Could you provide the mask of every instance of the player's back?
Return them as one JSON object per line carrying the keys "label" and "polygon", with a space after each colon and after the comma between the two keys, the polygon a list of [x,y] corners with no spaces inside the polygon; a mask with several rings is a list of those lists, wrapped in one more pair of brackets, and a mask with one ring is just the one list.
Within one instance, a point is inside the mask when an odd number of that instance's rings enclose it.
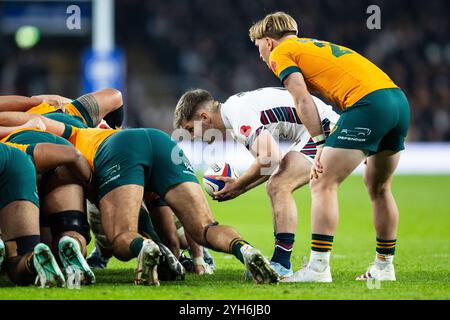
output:
{"label": "player's back", "polygon": [[[296,111],[295,104],[289,92],[285,88],[268,87],[251,91],[239,93],[230,97],[227,101],[222,104],[222,117],[232,125],[233,129],[233,137],[248,147],[253,142],[257,135],[261,132],[261,128],[267,129],[275,136],[295,141],[299,139],[306,131]],[[331,106],[327,105],[318,98],[313,97],[321,119],[328,118],[333,122],[337,121],[338,115],[332,110]]]}
{"label": "player's back", "polygon": [[[7,162],[8,162],[11,157],[11,150],[12,148],[8,146],[1,142],[0,143],[0,174],[5,170]],[[1,180],[0,183],[1,185]]]}
{"label": "player's back", "polygon": [[49,103],[44,102],[40,104],[34,107],[33,107],[26,111],[27,113],[32,114],[43,115],[59,111],[59,109],[54,106],[50,105]]}
{"label": "player's back", "polygon": [[94,159],[97,151],[103,142],[110,136],[118,132],[120,130],[110,129],[84,128],[80,129],[81,128],[71,127],[70,135],[68,138],[69,142],[73,144],[83,155],[88,161],[92,170],[94,167]]}
{"label": "player's back", "polygon": [[307,38],[295,38],[287,39],[274,49],[270,57],[270,66],[282,81],[293,71],[300,71],[305,79],[310,91],[319,92],[342,109],[349,107],[371,92],[381,89],[397,87],[393,81],[377,66],[354,50],[325,41]]}

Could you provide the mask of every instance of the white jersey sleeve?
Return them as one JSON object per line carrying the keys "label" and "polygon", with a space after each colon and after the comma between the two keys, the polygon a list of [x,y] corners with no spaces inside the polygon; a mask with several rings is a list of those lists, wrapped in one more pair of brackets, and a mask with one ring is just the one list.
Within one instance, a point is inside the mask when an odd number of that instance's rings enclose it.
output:
{"label": "white jersey sleeve", "polygon": [[[227,129],[232,129],[232,135],[235,140],[243,144],[250,150],[253,143],[263,130],[268,130],[276,140],[281,139],[289,140],[293,142],[307,141],[310,137],[306,128],[302,123],[296,111],[296,107],[293,99],[289,92],[283,88],[263,88],[252,91],[244,92],[231,96],[221,107],[221,112],[222,118]],[[331,107],[318,98],[312,96],[321,119],[322,123],[327,122],[336,123],[339,115],[334,112]]]}
{"label": "white jersey sleeve", "polygon": [[246,99],[244,99],[238,95],[234,95],[228,99],[225,103],[222,104],[221,109],[222,118],[227,128],[232,130],[231,134],[234,140],[244,145],[249,149],[256,138],[261,132],[261,131],[265,129],[263,124],[261,123],[259,114],[256,110],[246,103]]}

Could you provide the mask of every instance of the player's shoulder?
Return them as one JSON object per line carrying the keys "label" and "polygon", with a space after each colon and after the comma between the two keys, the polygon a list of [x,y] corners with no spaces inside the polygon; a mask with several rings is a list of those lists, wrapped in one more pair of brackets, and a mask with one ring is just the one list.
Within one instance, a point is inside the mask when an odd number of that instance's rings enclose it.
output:
{"label": "player's shoulder", "polygon": [[284,104],[291,100],[292,98],[289,92],[286,88],[282,87],[265,87],[250,91],[242,92],[230,98],[230,105],[234,103],[235,105],[238,104],[242,105],[249,109],[259,109],[275,105]]}
{"label": "player's shoulder", "polygon": [[222,103],[222,109],[224,112],[231,113],[242,108],[243,106],[247,104],[247,103],[248,98],[250,93],[251,95],[251,91],[244,91],[235,94],[227,98],[226,101]]}
{"label": "player's shoulder", "polygon": [[264,87],[253,90],[241,92],[236,94],[232,96],[227,100],[234,101],[240,100],[242,101],[247,100],[251,100],[259,98],[264,98],[268,96],[290,95],[289,94],[289,92],[283,87]]}

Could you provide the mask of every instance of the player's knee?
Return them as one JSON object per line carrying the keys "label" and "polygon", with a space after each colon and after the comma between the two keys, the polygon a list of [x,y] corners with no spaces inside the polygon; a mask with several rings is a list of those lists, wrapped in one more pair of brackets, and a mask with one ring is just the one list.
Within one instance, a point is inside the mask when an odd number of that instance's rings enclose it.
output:
{"label": "player's knee", "polygon": [[367,186],[368,193],[371,199],[376,199],[384,197],[390,193],[391,187],[390,189],[390,184],[386,183],[373,183],[368,182],[370,183],[366,183],[366,188]]}
{"label": "player's knee", "polygon": [[376,176],[372,175],[365,174],[364,177],[364,182],[366,186],[369,195],[371,199],[375,199],[383,197],[387,195],[391,192],[391,185],[390,181],[380,181],[380,179],[377,179]]}
{"label": "player's knee", "polygon": [[292,193],[293,189],[290,184],[282,181],[285,180],[278,177],[274,176],[270,178],[266,185],[266,190],[270,198],[275,198],[279,196],[279,195],[283,195],[287,194]]}
{"label": "player's knee", "polygon": [[279,185],[277,180],[278,179],[270,178],[267,183],[266,186],[266,190],[270,198],[272,198],[276,196],[278,194],[279,190]]}
{"label": "player's knee", "polygon": [[48,217],[48,220],[53,238],[57,238],[63,233],[71,231],[79,233],[86,241],[88,245],[91,239],[90,230],[86,215],[81,211],[73,210],[65,211],[53,214]]}
{"label": "player's knee", "polygon": [[325,178],[322,176],[318,179],[313,179],[310,181],[310,185],[311,193],[325,193],[336,192],[338,188],[339,184],[335,181],[330,180]]}

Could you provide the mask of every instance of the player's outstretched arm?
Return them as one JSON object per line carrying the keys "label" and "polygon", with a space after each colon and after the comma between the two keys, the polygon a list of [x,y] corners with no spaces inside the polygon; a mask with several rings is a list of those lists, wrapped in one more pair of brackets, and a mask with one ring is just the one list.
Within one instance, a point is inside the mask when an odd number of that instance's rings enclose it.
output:
{"label": "player's outstretched arm", "polygon": [[69,103],[71,103],[73,99],[71,99],[58,95],[51,95],[43,94],[45,95],[40,95],[32,96],[31,98],[39,99],[43,102],[46,102],[51,105],[55,107],[60,108],[64,111],[65,111],[64,106]]}
{"label": "player's outstretched arm", "polygon": [[38,97],[31,97],[12,95],[7,96],[0,96],[0,111],[20,111],[24,112],[35,106],[40,105],[43,101],[43,99]]}
{"label": "player's outstretched arm", "polygon": [[[0,126],[0,138],[3,138],[7,136],[17,130],[29,128],[30,129],[37,129],[45,131],[46,127],[44,123],[41,119],[37,118],[35,118],[29,120],[23,124],[21,125],[4,127],[6,126]],[[1,118],[1,113],[0,116]]]}
{"label": "player's outstretched arm", "polygon": [[66,127],[63,123],[44,117],[40,115],[30,114],[23,112],[0,112],[0,126],[11,127],[20,126],[34,119],[40,119],[39,123],[43,122],[45,126],[44,130],[58,136],[62,136]]}
{"label": "player's outstretched arm", "polygon": [[245,193],[246,192],[258,186],[267,181],[270,177],[270,175],[264,175],[259,178],[259,179],[254,182],[249,184],[245,189]]}
{"label": "player's outstretched arm", "polygon": [[86,159],[78,150],[71,146],[48,143],[39,143],[35,145],[33,153],[34,160],[36,167],[39,172],[55,168],[64,165],[68,167],[80,180],[84,185],[88,185],[91,181],[92,177],[92,172],[88,162]]}
{"label": "player's outstretched arm", "polygon": [[266,181],[275,170],[279,164],[282,158],[282,154],[277,143],[269,131],[264,130],[255,140],[251,148],[251,152],[256,158],[254,162],[246,172],[238,178],[236,179],[224,177],[216,177],[216,179],[224,181],[226,184],[222,190],[214,193],[214,199],[221,201],[224,201],[232,199]]}

